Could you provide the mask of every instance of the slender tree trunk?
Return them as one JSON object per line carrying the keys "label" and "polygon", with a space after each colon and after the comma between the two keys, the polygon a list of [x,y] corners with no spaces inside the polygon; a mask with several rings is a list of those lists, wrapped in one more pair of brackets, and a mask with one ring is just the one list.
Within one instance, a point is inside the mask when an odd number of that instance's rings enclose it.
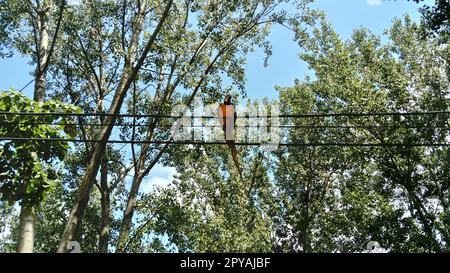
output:
{"label": "slender tree trunk", "polygon": [[34,240],[35,226],[35,212],[33,206],[26,204],[22,204],[20,214],[19,238],[17,250],[18,253],[33,253]]}
{"label": "slender tree trunk", "polygon": [[125,251],[125,246],[127,242],[129,233],[131,229],[133,216],[137,200],[137,196],[139,191],[140,186],[143,180],[153,168],[157,163],[167,148],[167,145],[161,149],[157,155],[149,165],[142,172],[138,171],[144,162],[144,158],[140,157],[140,162],[138,166],[135,166],[135,173],[127,202],[127,204],[123,215],[121,228],[116,249],[116,253],[120,253]]}
{"label": "slender tree trunk", "polygon": [[[93,154],[90,162],[79,188],[77,198],[69,216],[68,220],[59,244],[57,252],[65,252],[67,243],[72,240],[77,233],[81,228],[81,223],[89,198],[93,186],[93,182],[100,166],[100,162],[106,148],[106,145],[111,133],[116,120],[116,116],[108,116],[105,120],[106,126],[102,128],[100,135],[100,142],[95,145]],[[138,47],[139,38],[143,28],[147,7],[148,1],[141,1],[140,12],[137,16],[134,24],[134,28],[123,71],[108,114],[117,115],[119,113],[127,92],[142,66],[147,55],[163,25],[169,14],[169,12],[174,0],[169,0],[162,16],[152,35],[148,41],[141,56],[135,66],[133,66],[135,61],[135,54]]]}
{"label": "slender tree trunk", "polygon": [[133,216],[137,200],[137,197],[140,185],[144,177],[142,174],[137,173],[134,177],[125,209],[122,220],[121,228],[116,249],[116,253],[120,253],[125,251],[125,247],[128,237],[128,235],[131,229]]}
{"label": "slender tree trunk", "polygon": [[[46,72],[44,68],[48,65],[49,55],[49,43],[47,10],[47,6],[41,6],[37,13],[37,31],[39,35],[39,39],[36,52],[37,56],[37,63],[35,71],[34,101],[43,102],[45,99]],[[29,204],[22,204],[20,213],[19,234],[19,240],[17,248],[17,253],[33,253],[34,247],[35,221],[35,209],[33,205]]]}
{"label": "slender tree trunk", "polygon": [[37,53],[38,57],[38,61],[36,70],[35,75],[35,79],[34,100],[39,102],[43,102],[45,98],[45,86],[46,82],[45,78],[46,74],[44,70],[49,57],[49,45],[48,26],[46,10],[46,7],[42,7],[42,10],[38,11],[38,19],[39,43]]}
{"label": "slender tree trunk", "polygon": [[100,181],[101,193],[101,224],[99,238],[99,247],[98,251],[101,253],[108,253],[108,247],[110,232],[110,194],[108,185],[108,181],[107,174],[108,176],[107,165],[107,161],[104,156],[102,161],[101,168],[101,177]]}

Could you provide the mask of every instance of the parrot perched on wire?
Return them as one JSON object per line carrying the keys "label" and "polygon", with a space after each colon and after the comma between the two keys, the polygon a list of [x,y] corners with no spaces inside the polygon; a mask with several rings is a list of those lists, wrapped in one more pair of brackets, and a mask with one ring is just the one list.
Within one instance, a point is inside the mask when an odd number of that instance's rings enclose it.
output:
{"label": "parrot perched on wire", "polygon": [[219,105],[218,111],[219,121],[223,129],[225,135],[225,139],[228,146],[231,152],[232,158],[242,181],[242,174],[238,158],[238,154],[236,146],[234,139],[234,132],[237,116],[234,105],[231,101],[231,95],[226,95],[224,102]]}

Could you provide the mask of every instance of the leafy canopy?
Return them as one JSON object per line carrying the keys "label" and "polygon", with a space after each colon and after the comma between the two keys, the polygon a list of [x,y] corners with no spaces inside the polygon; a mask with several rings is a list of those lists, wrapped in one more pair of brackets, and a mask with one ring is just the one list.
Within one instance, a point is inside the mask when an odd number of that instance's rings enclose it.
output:
{"label": "leafy canopy", "polygon": [[62,138],[75,136],[74,123],[71,116],[45,115],[16,115],[10,114],[19,112],[34,113],[76,113],[80,111],[77,107],[55,101],[49,101],[41,103],[35,101],[14,90],[0,93],[0,138],[0,188],[1,200],[10,202],[21,201],[22,203],[37,204],[44,198],[47,191],[52,185],[56,176],[51,164],[58,160],[62,161],[69,147],[68,142],[60,141],[13,140],[7,138],[29,138],[33,139],[42,138]]}

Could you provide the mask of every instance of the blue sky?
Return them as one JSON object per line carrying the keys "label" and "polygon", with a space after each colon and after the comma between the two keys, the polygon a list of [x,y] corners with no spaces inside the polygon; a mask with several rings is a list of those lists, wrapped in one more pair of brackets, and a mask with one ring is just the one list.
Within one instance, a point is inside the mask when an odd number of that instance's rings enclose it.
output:
{"label": "blue sky", "polygon": [[[420,21],[420,15],[418,11],[419,4],[405,0],[317,0],[313,6],[324,11],[328,21],[334,28],[341,38],[346,39],[350,37],[354,29],[361,27],[367,28],[374,33],[381,36],[384,30],[390,27],[393,19],[397,17],[401,18],[407,14],[411,16],[413,20]],[[273,29],[270,38],[273,48],[273,54],[270,60],[268,68],[264,68],[262,59],[263,55],[261,51],[257,51],[249,57],[247,67],[247,91],[250,98],[255,99],[263,97],[275,98],[278,96],[273,86],[292,86],[295,79],[303,79],[307,71],[307,66],[299,60],[298,55],[300,51],[299,45],[292,41],[293,37],[292,33],[287,29],[278,26]],[[423,3],[431,5],[434,1],[428,0]]]}
{"label": "blue sky", "polygon": [[[293,36],[291,32],[283,27],[275,26],[272,31],[270,38],[273,48],[273,53],[268,68],[264,68],[261,51],[257,51],[249,56],[247,67],[247,89],[249,97],[254,98],[268,97],[275,98],[277,94],[274,89],[274,85],[287,86],[292,85],[295,78],[303,78],[307,70],[307,66],[298,60],[299,46],[292,40]],[[328,20],[342,38],[348,38],[356,27],[364,27],[381,36],[384,29],[388,28],[395,17],[402,17],[407,13],[414,19],[418,20],[419,16],[416,3],[403,0],[317,0],[313,6],[325,11]],[[28,60],[16,54],[12,59],[0,59],[0,90],[5,90],[11,87],[20,89],[33,78],[30,74],[32,67],[28,65]],[[33,86],[32,84],[25,90],[27,95],[31,95]],[[428,0],[424,3],[432,3],[432,0]]]}
{"label": "blue sky", "polygon": [[[273,48],[273,54],[270,60],[268,69],[263,66],[263,55],[261,51],[256,51],[249,56],[247,67],[247,91],[250,98],[255,99],[266,97],[274,99],[278,96],[274,88],[276,85],[283,86],[292,86],[295,79],[302,79],[307,72],[307,66],[299,60],[298,55],[300,48],[292,39],[293,35],[290,31],[282,27],[274,26],[270,38]],[[317,0],[314,6],[324,11],[328,20],[343,39],[349,38],[355,28],[364,27],[381,36],[385,29],[389,28],[393,19],[408,14],[415,20],[419,20],[418,4],[404,0]],[[0,90],[6,90],[10,88],[21,89],[33,78],[30,74],[32,67],[27,64],[28,60],[17,55],[11,59],[0,59]],[[149,185],[160,184],[168,183],[174,173],[173,169],[158,166],[151,172],[143,186],[143,191],[150,191]],[[27,95],[32,96],[33,83],[25,90]],[[433,0],[428,0],[424,3],[432,4]]]}

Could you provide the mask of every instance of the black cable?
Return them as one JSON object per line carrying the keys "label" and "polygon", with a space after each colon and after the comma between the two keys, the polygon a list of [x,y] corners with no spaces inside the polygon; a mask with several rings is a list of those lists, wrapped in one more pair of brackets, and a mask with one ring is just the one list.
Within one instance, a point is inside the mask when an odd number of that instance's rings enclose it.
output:
{"label": "black cable", "polygon": [[320,117],[359,117],[382,116],[418,116],[431,115],[450,114],[450,111],[429,111],[425,112],[383,112],[353,113],[333,113],[303,114],[281,115],[278,117],[291,118],[306,118],[313,117],[311,118]]}
{"label": "black cable", "polygon": [[19,92],[21,92],[26,88],[32,83],[36,80],[35,79],[31,79],[33,80],[29,80],[31,81],[29,82],[21,89],[20,90]]}
{"label": "black cable", "polygon": [[[325,146],[348,147],[450,147],[450,143],[341,143],[337,142],[329,143],[281,143],[277,144],[267,143],[245,142],[235,142],[235,145],[240,146],[256,146],[267,145],[282,146],[305,147]],[[225,142],[209,142],[187,141],[139,141],[117,140],[108,140],[107,143],[116,144],[158,144],[181,145],[229,145]],[[95,143],[99,143],[103,141],[99,140],[72,139],[58,138],[27,138],[5,137],[0,137],[0,141],[24,141],[55,142],[69,142],[82,143],[86,142]]]}
{"label": "black cable", "polygon": [[[348,125],[350,126],[342,125],[279,125],[275,126],[267,125],[267,128],[293,128],[316,129],[394,129],[399,127],[397,126],[368,125]],[[0,125],[12,124],[23,125],[31,125],[35,126],[44,125],[74,126],[107,126],[107,123],[94,123],[90,122],[74,123],[65,123],[43,122],[22,122],[4,121],[0,121]],[[140,127],[149,127],[150,124],[136,124],[117,122],[112,126],[119,127],[131,127],[135,126]],[[186,127],[189,128],[222,128],[222,125],[191,125],[187,126],[181,125],[180,128]],[[240,126],[235,126],[235,128],[257,128],[262,126],[254,125],[244,125]],[[415,129],[425,128],[427,126],[401,126],[402,128],[406,128]],[[173,126],[169,124],[160,124],[159,127],[169,128]],[[446,126],[442,126],[440,127],[436,127],[436,129],[450,129],[450,127]]]}
{"label": "black cable", "polygon": [[[433,115],[437,115],[444,114],[449,115],[450,111],[430,111],[426,112],[381,112],[377,113],[373,112],[365,113],[332,113],[310,114],[298,114],[280,115],[274,116],[268,115],[263,117],[257,116],[246,115],[242,116],[237,116],[237,118],[270,118],[274,117],[283,118],[306,118],[329,117],[358,117],[381,116],[414,116]],[[161,115],[153,114],[120,114],[98,113],[45,113],[23,112],[10,112],[0,111],[0,115],[30,116],[67,116],[86,117],[90,116],[95,117],[105,117],[130,118],[177,118],[175,119],[183,118],[183,116]],[[215,118],[220,118],[217,116],[184,116],[186,118],[204,118],[208,119]]]}

